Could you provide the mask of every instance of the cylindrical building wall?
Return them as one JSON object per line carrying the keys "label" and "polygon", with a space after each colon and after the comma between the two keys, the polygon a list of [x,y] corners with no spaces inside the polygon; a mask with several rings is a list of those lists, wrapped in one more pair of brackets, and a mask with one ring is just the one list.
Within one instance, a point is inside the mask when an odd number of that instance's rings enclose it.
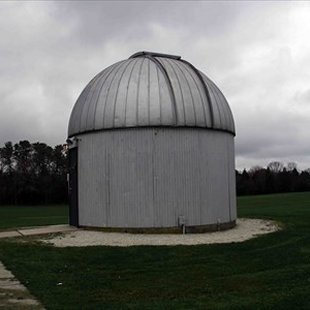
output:
{"label": "cylindrical building wall", "polygon": [[79,226],[122,228],[172,228],[178,226],[179,217],[185,217],[186,226],[208,230],[233,227],[236,219],[236,207],[234,153],[234,136],[230,132],[195,128],[152,127],[145,128],[117,129],[86,133],[77,136],[78,140],[78,174]]}

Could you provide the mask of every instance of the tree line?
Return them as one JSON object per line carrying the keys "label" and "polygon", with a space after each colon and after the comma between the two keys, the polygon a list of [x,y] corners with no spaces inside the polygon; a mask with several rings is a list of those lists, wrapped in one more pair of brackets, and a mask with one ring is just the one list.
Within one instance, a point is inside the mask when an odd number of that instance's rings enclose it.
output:
{"label": "tree line", "polygon": [[[68,199],[67,192],[68,152],[65,144],[52,147],[40,142],[30,143],[27,139],[13,145],[12,142],[6,142],[0,150],[0,205],[39,204],[67,203]],[[255,166],[248,170],[236,171],[236,181],[237,195],[249,195],[303,191],[310,191],[310,169],[299,171],[296,164],[291,162],[285,166],[280,162],[275,161],[268,164],[267,168]]]}
{"label": "tree line", "polygon": [[291,192],[310,191],[310,168],[303,171],[298,171],[296,163],[292,162],[288,163],[285,167],[282,162],[275,161],[268,164],[266,168],[257,166],[253,167],[247,171],[245,168],[242,172],[236,171],[236,179],[237,195],[250,195],[265,194],[278,193]]}
{"label": "tree line", "polygon": [[52,147],[40,142],[32,143],[26,140],[13,145],[12,142],[6,142],[4,147],[0,148],[0,205],[39,204],[67,203],[67,186],[66,182],[67,174],[67,150],[66,145],[59,145]]}

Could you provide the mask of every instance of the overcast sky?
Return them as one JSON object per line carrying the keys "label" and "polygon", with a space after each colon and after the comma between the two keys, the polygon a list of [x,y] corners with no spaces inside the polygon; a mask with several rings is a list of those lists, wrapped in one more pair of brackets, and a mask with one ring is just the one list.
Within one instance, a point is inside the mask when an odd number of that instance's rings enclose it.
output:
{"label": "overcast sky", "polygon": [[138,51],[147,50],[180,55],[209,76],[220,88],[229,102],[234,115],[237,130],[236,143],[236,163],[238,169],[259,165],[264,166],[271,161],[278,160],[286,163],[294,160],[302,170],[310,166],[310,2],[305,2],[153,2],[45,2],[18,2],[0,2],[0,28],[1,32],[0,49],[0,145],[7,141],[15,142],[26,139],[32,142],[41,141],[53,145],[62,143],[66,140],[67,126],[71,110],[79,94],[94,75],[109,65],[126,58]]}

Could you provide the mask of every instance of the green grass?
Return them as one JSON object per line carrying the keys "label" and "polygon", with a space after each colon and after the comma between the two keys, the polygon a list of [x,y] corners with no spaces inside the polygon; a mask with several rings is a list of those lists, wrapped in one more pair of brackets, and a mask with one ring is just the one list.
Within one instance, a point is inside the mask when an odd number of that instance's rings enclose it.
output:
{"label": "green grass", "polygon": [[238,198],[239,216],[267,218],[274,219],[284,224],[284,230],[241,243],[215,245],[154,247],[141,246],[125,248],[109,247],[60,248],[32,243],[21,243],[11,239],[0,242],[0,259],[29,289],[32,294],[39,298],[47,309],[299,309],[310,309],[310,192],[292,194],[245,197]]}
{"label": "green grass", "polygon": [[0,206],[0,231],[2,230],[13,229],[18,227],[35,226],[45,225],[60,224],[64,224],[68,223],[68,205],[55,205],[53,206]]}

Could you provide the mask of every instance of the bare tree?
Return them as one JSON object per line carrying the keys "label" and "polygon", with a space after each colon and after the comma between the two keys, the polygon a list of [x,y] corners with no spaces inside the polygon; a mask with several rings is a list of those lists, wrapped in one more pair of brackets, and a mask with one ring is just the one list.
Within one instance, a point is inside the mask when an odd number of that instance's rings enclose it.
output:
{"label": "bare tree", "polygon": [[297,164],[294,162],[289,162],[287,165],[287,170],[289,171],[293,171],[295,168],[297,171]]}
{"label": "bare tree", "polygon": [[270,162],[267,167],[271,172],[278,173],[282,171],[283,171],[284,167],[283,163],[276,161],[272,161],[274,162]]}

